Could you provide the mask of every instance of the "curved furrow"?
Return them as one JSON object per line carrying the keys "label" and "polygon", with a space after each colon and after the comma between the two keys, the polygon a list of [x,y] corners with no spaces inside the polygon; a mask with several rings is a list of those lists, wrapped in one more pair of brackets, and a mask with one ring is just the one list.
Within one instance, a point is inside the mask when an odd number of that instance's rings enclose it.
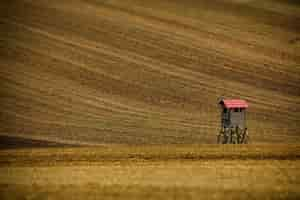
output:
{"label": "curved furrow", "polygon": [[[106,119],[113,116],[113,118],[120,117],[122,120],[134,118],[137,119],[147,119],[149,120],[155,116],[155,120],[160,120],[164,123],[160,123],[167,125],[171,124],[189,127],[199,127],[203,126],[203,122],[198,125],[194,123],[184,121],[180,121],[176,118],[172,119],[172,117],[168,116],[163,117],[155,115],[151,116],[152,115],[143,114],[140,112],[133,112],[130,110],[125,110],[120,107],[116,107],[112,104],[102,105],[104,103],[100,101],[91,101],[92,97],[86,94],[82,95],[78,93],[69,92],[73,90],[66,90],[68,95],[73,95],[69,97],[65,95],[60,96],[61,101],[56,107],[59,106],[65,110],[63,111],[68,111],[72,114],[78,116],[85,115],[92,120],[96,120],[98,121]],[[35,98],[31,98],[36,102],[38,101],[42,104],[46,105],[53,101],[58,99],[55,98],[49,102],[49,96],[48,98],[49,103],[45,100],[39,100]],[[15,92],[19,92],[23,94],[29,86],[24,86],[24,88],[17,89],[17,87],[14,87]],[[29,93],[28,97],[29,96],[35,97],[39,94],[43,94],[45,92],[39,91],[35,93]],[[23,73],[21,76],[26,78],[27,81],[31,79],[28,79],[30,74]],[[71,108],[69,103],[65,100],[69,99],[67,98],[76,99],[71,101],[73,103]],[[33,76],[32,80],[36,81],[40,78]],[[75,112],[72,107],[76,107],[79,112]],[[58,94],[51,94],[56,97]],[[39,85],[44,81],[42,79]],[[80,110],[81,107],[86,109]],[[33,88],[28,91],[29,92],[33,90]],[[36,87],[35,90],[39,90]],[[48,89],[49,87],[44,86]],[[46,97],[48,95],[45,93]],[[20,71],[17,73],[20,74]],[[51,105],[55,106],[55,104]]]}
{"label": "curved furrow", "polygon": [[[93,46],[92,44],[91,46]],[[82,41],[82,43],[83,43],[83,42]],[[99,48],[98,47],[98,49],[99,49]]]}

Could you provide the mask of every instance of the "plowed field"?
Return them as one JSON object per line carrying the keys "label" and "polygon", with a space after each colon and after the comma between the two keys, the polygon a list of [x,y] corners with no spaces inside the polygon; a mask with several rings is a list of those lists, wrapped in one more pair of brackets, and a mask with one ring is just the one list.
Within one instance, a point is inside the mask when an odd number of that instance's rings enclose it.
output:
{"label": "plowed field", "polygon": [[189,0],[185,1],[89,0],[38,0],[12,0],[0,2],[0,92],[1,98],[0,121],[0,135],[10,136],[69,144],[83,144],[124,143],[128,144],[205,143],[215,143],[219,127],[219,110],[217,104],[219,97],[246,99],[250,105],[247,118],[251,142],[284,142],[291,143],[300,141],[300,35],[300,7],[297,1],[272,0],[258,1],[244,1],[240,0],[220,1]]}
{"label": "plowed field", "polygon": [[[300,199],[300,147],[300,3],[296,0],[153,0],[149,1],[125,0],[0,0],[0,199],[210,199]],[[220,124],[218,101],[221,97],[246,99],[250,106],[247,113],[247,121],[251,143],[247,145],[214,145]]]}

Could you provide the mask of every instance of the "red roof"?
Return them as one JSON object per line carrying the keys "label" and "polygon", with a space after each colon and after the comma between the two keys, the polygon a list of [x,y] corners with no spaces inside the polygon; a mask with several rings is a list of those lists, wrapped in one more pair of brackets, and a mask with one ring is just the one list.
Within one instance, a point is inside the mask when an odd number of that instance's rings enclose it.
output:
{"label": "red roof", "polygon": [[235,99],[229,99],[225,100],[222,100],[220,103],[224,105],[227,108],[248,108],[248,105],[246,101],[245,100]]}

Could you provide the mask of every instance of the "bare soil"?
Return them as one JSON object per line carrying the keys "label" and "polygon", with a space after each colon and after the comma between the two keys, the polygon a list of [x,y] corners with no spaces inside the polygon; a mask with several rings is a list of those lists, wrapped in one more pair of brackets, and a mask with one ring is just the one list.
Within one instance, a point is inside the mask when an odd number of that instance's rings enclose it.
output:
{"label": "bare soil", "polygon": [[300,47],[298,43],[300,14],[299,4],[294,1],[268,0],[262,1],[210,1],[198,0],[176,1],[96,0],[55,0],[51,1],[13,0],[0,2],[0,121],[0,135],[70,144],[96,145],[109,144],[184,144],[215,143],[220,124],[218,102],[219,97],[246,99],[250,105],[247,116],[249,132],[252,143],[296,143],[300,141],[300,66]]}

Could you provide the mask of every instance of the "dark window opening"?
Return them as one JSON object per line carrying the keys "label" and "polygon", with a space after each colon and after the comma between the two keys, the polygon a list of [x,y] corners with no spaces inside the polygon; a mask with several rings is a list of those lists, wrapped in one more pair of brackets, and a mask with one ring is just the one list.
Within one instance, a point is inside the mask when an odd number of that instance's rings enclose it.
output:
{"label": "dark window opening", "polygon": [[224,108],[223,111],[223,113],[227,113],[227,108]]}
{"label": "dark window opening", "polygon": [[239,112],[239,108],[235,108],[234,111],[235,112]]}

